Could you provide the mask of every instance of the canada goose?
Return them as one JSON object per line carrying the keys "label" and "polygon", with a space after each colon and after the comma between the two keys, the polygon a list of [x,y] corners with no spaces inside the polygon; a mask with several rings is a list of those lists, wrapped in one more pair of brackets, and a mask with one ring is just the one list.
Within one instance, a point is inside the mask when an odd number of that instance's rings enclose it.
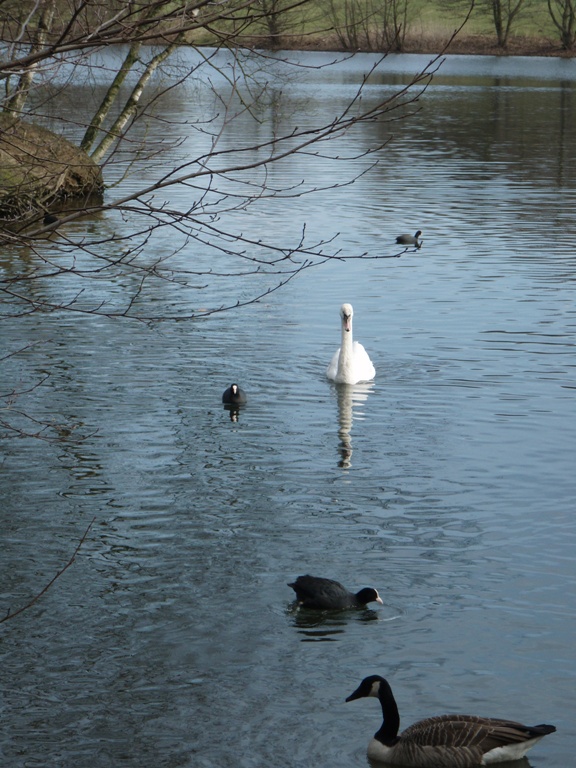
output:
{"label": "canada goose", "polygon": [[415,768],[464,768],[520,759],[540,739],[556,730],[555,726],[543,724],[530,727],[513,721],[465,715],[445,715],[424,719],[410,726],[398,736],[400,720],[397,705],[389,684],[382,676],[372,675],[364,679],[356,690],[347,698],[347,702],[364,697],[372,696],[380,699],[383,715],[383,723],[370,742],[368,748],[368,756],[377,761]]}
{"label": "canada goose", "polygon": [[334,355],[326,372],[326,376],[337,383],[354,384],[372,380],[375,376],[375,368],[361,343],[352,341],[352,328],[353,308],[351,304],[346,303],[341,306],[340,312],[341,320],[341,345]]}
{"label": "canada goose", "polygon": [[421,247],[422,243],[419,239],[423,231],[419,230],[413,235],[407,234],[403,234],[396,237],[396,243],[403,245],[413,245],[417,248]]}
{"label": "canada goose", "polygon": [[384,603],[374,588],[364,588],[355,594],[350,592],[339,582],[325,578],[304,575],[299,577],[292,583],[287,584],[295,591],[298,602],[303,606],[307,608],[342,610],[353,608],[365,607],[367,603],[372,602]]}
{"label": "canada goose", "polygon": [[222,402],[226,404],[235,404],[237,405],[244,404],[248,401],[245,393],[235,382],[231,386],[226,389],[222,396]]}

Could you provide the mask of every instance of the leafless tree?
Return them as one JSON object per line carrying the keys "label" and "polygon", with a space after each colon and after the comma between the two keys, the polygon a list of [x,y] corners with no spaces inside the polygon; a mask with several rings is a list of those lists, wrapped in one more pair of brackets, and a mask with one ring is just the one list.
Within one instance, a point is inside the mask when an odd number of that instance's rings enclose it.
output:
{"label": "leafless tree", "polygon": [[323,5],[336,33],[341,46],[346,50],[355,51],[359,50],[381,52],[385,51],[398,52],[403,50],[410,17],[410,0],[346,0],[342,3],[337,0],[324,0]]}
{"label": "leafless tree", "polygon": [[549,12],[555,27],[559,30],[562,47],[566,50],[572,50],[576,42],[576,0],[548,0],[547,4]]}
{"label": "leafless tree", "polygon": [[498,46],[504,49],[506,48],[513,25],[525,5],[525,0],[490,0],[493,21],[497,37]]}
{"label": "leafless tree", "polygon": [[476,16],[490,18],[494,28],[498,47],[506,49],[515,25],[525,12],[529,10],[533,4],[532,0],[442,0],[442,5],[451,10],[465,11],[473,8]]}
{"label": "leafless tree", "polygon": [[[296,116],[288,129],[249,134],[243,143],[230,148],[223,139],[230,124],[249,115],[258,127],[263,104],[270,100],[271,70],[278,66],[278,56],[241,48],[244,41],[254,42],[254,29],[263,30],[271,11],[259,0],[234,0],[224,3],[153,0],[101,3],[96,0],[27,0],[20,4],[0,3],[0,29],[6,45],[0,61],[0,77],[4,85],[3,112],[10,119],[55,126],[74,134],[85,156],[102,167],[105,183],[130,172],[134,157],[147,167],[147,181],[118,194],[110,182],[103,198],[79,201],[61,200],[54,215],[37,205],[25,219],[4,219],[0,236],[9,266],[0,272],[0,319],[10,321],[34,313],[64,312],[148,321],[192,319],[237,308],[274,292],[303,272],[335,258],[373,258],[369,253],[341,253],[335,235],[312,239],[303,219],[283,243],[274,233],[254,237],[239,225],[240,216],[256,207],[311,194],[321,189],[313,179],[284,185],[272,180],[274,167],[288,159],[329,156],[335,139],[366,123],[390,123],[390,130],[352,160],[356,171],[329,186],[345,186],[373,167],[376,154],[389,139],[393,124],[418,108],[417,101],[441,61],[436,58],[406,86],[376,102],[361,97],[379,62],[368,72],[347,105],[322,124],[301,126]],[[60,440],[81,435],[80,425],[38,421],[19,403],[45,383],[35,376],[6,388],[0,401],[4,433]],[[78,77],[94,75],[98,52],[123,43],[124,57],[109,78],[90,118],[79,117],[71,103],[64,116],[58,103]],[[175,87],[194,77],[206,85],[218,79],[212,88],[210,106],[204,105],[194,123],[175,125],[162,115],[161,103]],[[167,283],[180,289],[185,298],[171,310],[147,300]],[[196,155],[177,154],[181,137],[192,132],[202,137]],[[203,294],[203,285],[219,282],[236,290],[212,291],[210,300],[190,301],[190,296]],[[148,141],[146,125],[153,119],[163,121],[165,140]],[[107,281],[131,286],[120,299],[98,289]],[[187,249],[215,254],[201,263],[180,258]],[[186,189],[189,194],[185,207],[171,202],[174,189]],[[304,5],[303,0],[283,1],[284,13]],[[193,47],[195,56],[178,57],[179,46]],[[252,280],[250,289],[240,290],[243,279]],[[20,355],[19,349],[6,351],[5,357]],[[123,222],[119,233],[109,221]],[[98,220],[98,228],[81,224]],[[399,252],[376,257],[398,257]]]}
{"label": "leafless tree", "polygon": [[259,46],[275,50],[283,46],[285,38],[289,41],[291,37],[302,35],[306,23],[309,19],[310,4],[305,0],[295,5],[293,0],[259,0],[266,32],[254,35],[254,43]]}
{"label": "leafless tree", "polygon": [[[179,251],[193,242],[235,259],[239,267],[224,276],[264,273],[274,278],[260,294],[224,302],[204,309],[161,314],[163,318],[189,318],[238,306],[276,290],[300,272],[342,255],[333,240],[309,241],[304,221],[290,243],[281,243],[273,238],[254,238],[234,230],[234,215],[264,201],[313,193],[319,187],[304,180],[296,186],[279,188],[269,182],[271,166],[288,158],[326,152],[332,140],[363,123],[394,121],[405,115],[426,86],[438,61],[434,62],[403,89],[367,106],[361,98],[370,71],[346,108],[323,125],[300,127],[295,123],[287,132],[259,140],[248,137],[243,146],[223,147],[221,140],[224,129],[240,116],[253,112],[255,121],[259,102],[267,97],[269,60],[265,53],[249,53],[247,58],[238,47],[229,52],[226,70],[220,67],[217,48],[199,49],[194,69],[167,70],[160,88],[146,90],[152,76],[190,35],[210,33],[220,48],[242,40],[241,26],[247,36],[255,19],[262,21],[261,0],[241,0],[221,7],[202,3],[166,3],[160,0],[102,6],[94,0],[73,0],[65,16],[61,5],[39,0],[28,15],[5,19],[4,34],[11,33],[10,54],[1,62],[0,74],[6,85],[5,108],[31,121],[49,113],[49,87],[66,88],[57,82],[55,65],[64,62],[72,72],[93,66],[88,54],[116,42],[127,43],[126,54],[80,142],[82,149],[106,169],[132,151],[156,164],[155,175],[148,184],[119,196],[108,190],[104,201],[62,207],[56,223],[39,217],[19,228],[17,224],[4,229],[4,243],[27,254],[22,266],[2,279],[3,312],[11,316],[33,312],[62,310],[151,320],[159,317],[142,309],[140,299],[150,283],[165,281],[188,286],[207,273],[214,279],[214,269],[187,270],[175,266],[167,254],[156,260],[146,249],[159,230],[168,227],[180,237]],[[214,87],[214,113],[204,114],[193,127],[208,139],[205,151],[170,167],[158,161],[161,147],[134,143],[134,129],[148,119],[160,96],[190,76],[208,78],[218,68],[227,85],[226,93]],[[39,294],[34,287],[52,277],[55,285],[69,277],[100,280],[120,273],[129,274],[135,289],[121,307],[104,301],[88,302],[82,287],[63,296]],[[114,211],[125,218],[127,232],[120,237],[107,233],[76,238],[66,226],[85,216]],[[190,190],[190,205],[183,210],[169,203],[170,189],[184,185]],[[366,171],[385,140],[364,151]],[[40,39],[31,25],[40,13],[45,28]],[[107,256],[101,246],[114,239],[119,251]],[[127,97],[125,86],[131,73],[135,73]],[[177,127],[167,126],[167,134],[174,136]],[[338,187],[355,180],[344,176]],[[161,39],[161,46],[143,45]],[[57,234],[45,239],[56,228]]]}

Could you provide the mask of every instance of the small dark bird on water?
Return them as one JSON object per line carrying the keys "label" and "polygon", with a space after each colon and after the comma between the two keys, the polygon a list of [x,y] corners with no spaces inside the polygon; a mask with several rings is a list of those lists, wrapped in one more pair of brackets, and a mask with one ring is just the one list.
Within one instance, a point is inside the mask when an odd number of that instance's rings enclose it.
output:
{"label": "small dark bird on water", "polygon": [[234,404],[239,405],[247,403],[247,398],[245,392],[234,382],[231,386],[226,389],[222,396],[222,402],[226,404]]}
{"label": "small dark bird on water", "polygon": [[367,603],[373,602],[384,603],[374,588],[364,588],[355,594],[349,591],[339,582],[325,578],[304,575],[299,577],[292,583],[287,583],[295,592],[298,603],[306,608],[340,610],[365,607]]}
{"label": "small dark bird on water", "polygon": [[412,245],[416,247],[416,248],[420,248],[423,242],[419,239],[423,231],[419,230],[414,234],[416,235],[404,234],[400,235],[396,237],[396,243],[403,245]]}

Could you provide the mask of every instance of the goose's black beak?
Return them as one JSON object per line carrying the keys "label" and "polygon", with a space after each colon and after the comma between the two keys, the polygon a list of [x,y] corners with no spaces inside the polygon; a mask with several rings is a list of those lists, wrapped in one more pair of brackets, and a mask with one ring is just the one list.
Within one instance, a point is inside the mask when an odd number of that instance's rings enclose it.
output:
{"label": "goose's black beak", "polygon": [[345,699],[345,702],[349,702],[363,697],[365,695],[360,691],[360,687],[357,689],[350,695]]}

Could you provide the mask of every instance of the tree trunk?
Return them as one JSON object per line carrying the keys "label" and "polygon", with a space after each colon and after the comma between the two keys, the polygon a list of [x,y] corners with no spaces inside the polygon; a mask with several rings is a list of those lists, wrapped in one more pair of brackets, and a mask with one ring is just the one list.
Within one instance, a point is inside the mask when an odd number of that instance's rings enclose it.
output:
{"label": "tree trunk", "polygon": [[[19,78],[17,87],[15,89],[4,110],[7,114],[13,117],[17,117],[21,112],[28,97],[35,73],[39,65],[39,60],[35,63],[31,63],[22,73]],[[56,0],[46,0],[40,7],[40,16],[38,21],[38,25],[34,33],[30,50],[30,54],[36,54],[43,50],[46,46],[48,36],[54,15]]]}
{"label": "tree trunk", "polygon": [[[549,12],[554,24],[560,32],[560,36],[562,47],[566,50],[572,50],[576,41],[576,0],[548,0],[548,6]],[[555,9],[553,6],[554,1]]]}
{"label": "tree trunk", "polygon": [[136,61],[137,61],[141,46],[141,42],[136,42],[131,45],[119,71],[114,79],[83,137],[80,148],[88,153],[96,140],[96,136],[116,99],[121,87]]}
{"label": "tree trunk", "polygon": [[176,38],[174,42],[167,46],[149,62],[144,71],[125,104],[120,114],[112,126],[106,133],[103,139],[90,155],[93,161],[99,163],[110,147],[120,136],[123,130],[136,112],[139,102],[145,87],[152,75],[161,63],[169,57],[180,44],[180,38]]}

